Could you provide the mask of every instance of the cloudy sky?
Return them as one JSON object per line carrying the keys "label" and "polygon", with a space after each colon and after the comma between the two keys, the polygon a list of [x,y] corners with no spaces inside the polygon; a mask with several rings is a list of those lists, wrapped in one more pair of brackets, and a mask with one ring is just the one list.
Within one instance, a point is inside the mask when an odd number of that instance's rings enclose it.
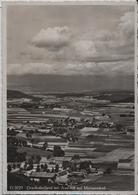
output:
{"label": "cloudy sky", "polygon": [[8,74],[11,75],[41,74],[68,75],[120,75],[122,74],[129,75],[133,74],[134,68],[134,7],[130,6],[100,5],[101,6],[93,5],[61,5],[37,6],[33,5],[23,6],[20,5],[16,6],[12,5],[8,7],[7,14],[7,58]]}

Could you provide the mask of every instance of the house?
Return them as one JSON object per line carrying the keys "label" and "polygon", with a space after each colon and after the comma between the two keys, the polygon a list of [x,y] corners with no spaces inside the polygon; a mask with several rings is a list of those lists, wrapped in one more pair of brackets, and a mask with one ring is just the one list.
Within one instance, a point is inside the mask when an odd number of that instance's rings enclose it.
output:
{"label": "house", "polygon": [[99,130],[99,128],[95,127],[84,127],[84,128],[80,130],[81,136],[85,136],[83,137],[90,135],[95,132]]}
{"label": "house", "polygon": [[38,129],[38,132],[43,133],[49,133],[50,131],[50,129]]}
{"label": "house", "polygon": [[69,161],[67,162],[71,161],[71,157],[67,157],[65,156],[63,157],[53,157],[49,160],[52,164],[53,161],[54,164],[58,164],[60,168],[61,167],[62,167],[63,162]]}
{"label": "house", "polygon": [[46,142],[39,142],[35,144],[34,142],[32,145],[32,147],[38,148],[42,148],[45,143]]}
{"label": "house", "polygon": [[49,182],[49,180],[55,181],[56,177],[56,174],[54,173],[40,172],[32,172],[29,177],[33,179],[39,179],[39,181],[42,181]]}
{"label": "house", "polygon": [[65,112],[69,113],[67,112],[72,112],[73,110],[72,109],[64,108],[59,108],[55,107],[54,109],[53,107],[53,111]]}
{"label": "house", "polygon": [[33,147],[33,144],[31,142],[27,141],[27,146],[29,147]]}
{"label": "house", "polygon": [[93,127],[84,127],[84,128],[79,131],[82,132],[94,132],[99,130],[99,128]]}
{"label": "house", "polygon": [[39,164],[47,164],[49,161],[47,158],[42,156],[40,161]]}

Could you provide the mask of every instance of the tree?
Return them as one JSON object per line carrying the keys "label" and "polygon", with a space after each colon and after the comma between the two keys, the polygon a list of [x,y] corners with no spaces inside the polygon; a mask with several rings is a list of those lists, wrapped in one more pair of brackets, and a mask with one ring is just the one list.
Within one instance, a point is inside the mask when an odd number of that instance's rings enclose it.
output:
{"label": "tree", "polygon": [[74,157],[73,155],[72,160],[80,160],[80,156],[78,154],[74,154]]}
{"label": "tree", "polygon": [[33,156],[29,156],[27,160],[28,160],[28,164],[33,164]]}
{"label": "tree", "polygon": [[28,169],[29,170],[33,169],[33,161],[32,156],[28,161],[29,166]]}
{"label": "tree", "polygon": [[70,167],[70,162],[68,161],[63,161],[62,163],[62,167],[64,170]]}
{"label": "tree", "polygon": [[16,164],[14,162],[13,167],[14,170],[16,168]]}
{"label": "tree", "polygon": [[38,155],[37,154],[35,159],[36,163],[39,163],[41,159],[42,158]]}
{"label": "tree", "polygon": [[48,166],[45,162],[44,167],[44,171],[47,171]]}
{"label": "tree", "polygon": [[80,163],[80,170],[84,169],[85,170],[88,172],[90,172],[90,162],[88,161],[84,161]]}
{"label": "tree", "polygon": [[72,163],[71,165],[71,169],[74,171],[78,170],[77,169],[77,165],[80,160],[80,156],[77,154],[75,154],[72,158],[71,164]]}
{"label": "tree", "polygon": [[123,126],[120,124],[116,124],[116,130],[118,131],[122,131],[123,130]]}
{"label": "tree", "polygon": [[55,172],[53,166],[51,172],[54,173]]}
{"label": "tree", "polygon": [[38,164],[37,167],[36,172],[40,172],[40,166]]}
{"label": "tree", "polygon": [[7,161],[10,162],[16,162],[17,161],[18,151],[17,153],[17,148],[13,147],[8,147],[7,150]]}
{"label": "tree", "polygon": [[59,170],[59,165],[57,163],[55,166],[55,172],[58,172]]}
{"label": "tree", "polygon": [[64,151],[62,150],[60,146],[54,146],[54,148],[53,155],[59,157],[61,157],[65,155]]}
{"label": "tree", "polygon": [[26,134],[27,139],[28,138],[32,138],[32,134],[28,132]]}
{"label": "tree", "polygon": [[111,174],[112,172],[112,170],[109,166],[104,172],[104,174]]}
{"label": "tree", "polygon": [[45,151],[48,146],[48,144],[49,143],[45,142],[42,147],[43,151],[44,149]]}
{"label": "tree", "polygon": [[22,143],[24,148],[25,147],[27,146],[27,141],[23,141]]}
{"label": "tree", "polygon": [[50,153],[47,155],[47,159],[50,159],[51,158],[51,154]]}
{"label": "tree", "polygon": [[11,172],[12,168],[11,169],[11,165],[8,165],[7,170],[8,168],[8,172]]}
{"label": "tree", "polygon": [[41,164],[41,171],[44,171],[44,166],[45,165]]}

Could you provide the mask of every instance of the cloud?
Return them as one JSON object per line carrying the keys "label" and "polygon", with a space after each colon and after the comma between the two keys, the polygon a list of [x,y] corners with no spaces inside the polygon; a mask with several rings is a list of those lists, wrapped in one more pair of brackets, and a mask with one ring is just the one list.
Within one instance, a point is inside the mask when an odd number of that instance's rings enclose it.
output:
{"label": "cloud", "polygon": [[121,17],[120,22],[118,27],[119,29],[122,33],[122,37],[123,37],[130,40],[132,39],[134,42],[134,25],[135,23],[134,12],[128,12],[126,13]]}
{"label": "cloud", "polygon": [[96,48],[94,43],[93,41],[85,40],[81,40],[83,41],[79,41],[74,44],[74,48],[77,58],[78,56],[78,60],[80,59],[84,59],[84,62],[87,59],[91,58],[92,56],[96,56],[97,54]]}
{"label": "cloud", "polygon": [[26,55],[23,51],[24,58],[25,55],[30,56],[30,62],[21,64],[13,64],[9,65],[8,70],[9,74],[48,74],[73,75],[82,74],[80,75],[113,74],[134,74],[134,12],[125,12],[115,24],[114,28],[111,32],[107,30],[102,30],[97,32],[96,36],[92,37],[82,34],[81,38],[81,31],[78,37],[76,33],[74,37],[73,29],[65,26],[43,29],[32,39],[31,45],[29,45],[26,51]]}
{"label": "cloud", "polygon": [[[109,60],[111,57],[113,61],[118,59],[119,61],[122,60],[122,61],[135,58],[134,57],[134,13],[132,12],[127,12],[121,17],[118,25],[117,26],[115,31],[111,33],[105,31],[101,31],[97,36],[95,43],[97,51],[97,52],[107,59],[109,55]],[[108,59],[107,60],[108,62]]]}
{"label": "cloud", "polygon": [[97,63],[91,62],[76,64],[68,64],[66,67],[66,72],[69,74],[73,74],[90,75],[110,75],[122,74],[120,75],[128,74],[126,75],[134,74],[134,68],[133,61],[121,62],[123,61],[115,61],[113,62],[108,62],[110,63],[105,62]]}
{"label": "cloud", "polygon": [[64,48],[62,48],[62,51],[58,52],[56,56],[52,56],[59,59],[61,59],[74,61],[78,61],[78,63],[83,62],[94,62],[99,63],[103,62],[122,61],[126,61],[134,59],[134,13],[132,12],[126,12],[120,19],[114,31],[110,32],[105,30],[99,31],[95,37],[87,37],[84,39],[85,36],[83,34],[83,39],[78,40],[78,39],[74,40],[68,47]]}
{"label": "cloud", "polygon": [[[76,74],[84,75],[88,74],[91,75],[95,74],[97,71],[97,64],[95,63],[81,63],[77,64],[73,63],[64,64],[57,64],[56,66],[52,64],[36,63],[27,63],[25,64],[10,64],[10,68],[8,70],[8,74],[16,74],[20,75],[29,74],[50,74],[67,75],[78,75]],[[101,65],[100,69],[102,70],[103,68]],[[100,72],[103,73],[103,71]]]}
{"label": "cloud", "polygon": [[40,30],[40,31],[32,40],[32,44],[37,47],[42,48],[46,48],[50,50],[57,50],[64,47],[68,45],[72,36],[72,34],[70,30],[67,26],[63,26],[61,27],[57,27],[44,29]]}
{"label": "cloud", "polygon": [[56,67],[52,64],[36,63],[26,63],[24,64],[10,64],[8,70],[8,74],[16,74],[20,75],[29,74],[53,74],[57,73],[57,67]]}
{"label": "cloud", "polygon": [[[111,32],[103,30],[99,31],[95,37],[85,37],[85,34],[82,35],[83,39],[75,37],[72,40],[73,31],[66,26],[61,27],[49,28],[45,30],[41,30],[39,34],[34,37],[32,43],[38,48],[45,49],[44,59],[63,61],[63,60],[72,61],[78,61],[78,63],[83,62],[104,62],[121,61],[126,61],[134,58],[134,12],[125,12],[121,17],[116,26],[115,30]],[[35,56],[36,58],[36,53]]]}
{"label": "cloud", "polygon": [[127,74],[127,75],[135,73],[134,72],[134,70],[133,61],[121,62],[123,61],[116,61],[108,63],[106,62],[94,63],[96,62],[74,63],[60,63],[56,64],[36,63],[16,64],[10,64],[8,70],[8,74],[15,74],[19,75],[32,74],[46,74],[65,75],[104,75]]}

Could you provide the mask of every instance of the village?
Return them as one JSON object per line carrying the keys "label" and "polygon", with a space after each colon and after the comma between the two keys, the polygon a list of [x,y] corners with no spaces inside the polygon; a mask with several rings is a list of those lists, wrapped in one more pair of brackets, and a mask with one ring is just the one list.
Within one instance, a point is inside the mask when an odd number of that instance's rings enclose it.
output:
{"label": "village", "polygon": [[[121,187],[121,191],[124,188],[133,189],[134,181],[134,102],[112,102],[106,99],[97,99],[98,95],[93,96],[91,95],[80,96],[66,95],[62,96],[50,95],[36,95],[37,99],[25,98],[8,98],[7,105],[8,114],[7,137],[8,149],[7,147],[8,159],[7,171],[8,177],[8,186],[9,190],[35,190],[39,189],[46,190],[57,190],[61,189],[74,190],[114,190]],[[120,186],[120,180],[123,184]]]}

